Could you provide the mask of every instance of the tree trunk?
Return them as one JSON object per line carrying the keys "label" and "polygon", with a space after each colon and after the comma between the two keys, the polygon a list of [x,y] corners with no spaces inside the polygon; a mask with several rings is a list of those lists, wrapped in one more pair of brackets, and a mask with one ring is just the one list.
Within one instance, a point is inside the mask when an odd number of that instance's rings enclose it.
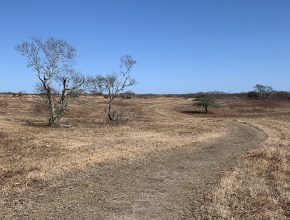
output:
{"label": "tree trunk", "polygon": [[47,87],[47,95],[49,107],[50,116],[49,117],[49,125],[52,127],[57,127],[59,126],[59,122],[63,116],[67,106],[67,104],[65,101],[67,89],[66,88],[66,84],[67,80],[65,78],[63,81],[63,88],[59,101],[57,108],[56,109],[52,100],[51,92],[49,87]]}
{"label": "tree trunk", "polygon": [[49,113],[48,118],[48,123],[50,127],[57,127],[59,126],[59,122],[63,114],[60,114],[60,109],[56,109],[55,106],[55,105],[52,99],[52,96],[50,87],[45,84],[44,85],[44,89],[46,90],[47,104],[48,109]]}
{"label": "tree trunk", "polygon": [[50,117],[49,119],[49,123],[50,127],[58,127],[59,125],[59,119],[58,119],[53,116],[54,117]]}
{"label": "tree trunk", "polygon": [[109,121],[113,121],[114,120],[111,114],[112,106],[112,100],[113,99],[109,98],[108,111],[108,117]]}
{"label": "tree trunk", "polygon": [[49,126],[53,127],[57,127],[58,125],[58,121],[60,120],[56,120],[55,115],[55,108],[52,98],[51,90],[49,86],[44,83],[43,84],[43,88],[45,89],[46,93],[47,101],[47,105],[49,113],[49,117],[48,120]]}

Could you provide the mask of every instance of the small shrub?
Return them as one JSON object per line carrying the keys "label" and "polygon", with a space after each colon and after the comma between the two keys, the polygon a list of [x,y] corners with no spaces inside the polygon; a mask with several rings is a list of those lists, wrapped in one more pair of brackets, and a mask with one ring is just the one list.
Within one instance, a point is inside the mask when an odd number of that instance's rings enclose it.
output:
{"label": "small shrub", "polygon": [[198,96],[194,101],[193,105],[196,106],[201,107],[203,109],[204,113],[208,113],[208,108],[211,107],[215,106],[215,103],[213,99],[210,95],[206,94],[205,94]]}
{"label": "small shrub", "polygon": [[251,91],[247,93],[247,96],[250,98],[255,98],[255,99],[259,98],[259,97],[258,93],[254,91]]}
{"label": "small shrub", "polygon": [[24,93],[21,91],[19,91],[18,94],[19,97],[23,97]]}
{"label": "small shrub", "polygon": [[128,91],[127,92],[121,93],[120,93],[119,97],[125,99],[131,99],[135,97],[136,96],[134,92]]}

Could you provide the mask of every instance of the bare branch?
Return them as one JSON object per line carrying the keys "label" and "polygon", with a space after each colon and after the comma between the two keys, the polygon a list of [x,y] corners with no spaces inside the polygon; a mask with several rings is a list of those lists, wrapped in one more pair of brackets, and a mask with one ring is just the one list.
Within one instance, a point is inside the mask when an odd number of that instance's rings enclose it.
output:
{"label": "bare branch", "polygon": [[133,67],[136,63],[136,62],[131,56],[127,55],[122,57],[121,56],[120,63],[121,61],[120,68],[120,69],[118,73],[112,73],[104,76],[102,75],[98,75],[91,77],[89,77],[87,81],[91,88],[92,88],[99,91],[108,95],[108,117],[110,121],[113,121],[114,119],[111,114],[112,108],[112,104],[114,100],[125,88],[130,87],[136,84],[136,80],[131,76],[131,72]]}
{"label": "bare branch", "polygon": [[[35,71],[37,76],[41,83],[41,92],[45,98],[45,102],[49,113],[49,122],[51,126],[58,126],[59,122],[69,105],[70,100],[69,95],[80,91],[80,87],[84,84],[84,78],[79,75],[72,67],[76,56],[76,50],[64,40],[58,40],[53,38],[49,38],[44,41],[34,37],[31,42],[24,41],[16,46],[16,50],[20,52],[27,60],[27,66]],[[58,89],[54,86],[58,84],[59,85]]]}

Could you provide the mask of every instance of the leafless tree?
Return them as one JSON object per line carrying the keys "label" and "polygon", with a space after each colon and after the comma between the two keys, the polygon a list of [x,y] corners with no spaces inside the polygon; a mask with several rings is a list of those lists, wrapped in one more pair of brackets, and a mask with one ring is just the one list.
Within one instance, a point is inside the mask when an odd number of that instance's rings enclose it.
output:
{"label": "leafless tree", "polygon": [[107,114],[109,122],[115,121],[115,117],[112,113],[112,106],[115,98],[126,88],[132,86],[136,84],[136,80],[131,76],[131,72],[133,67],[136,63],[136,59],[135,61],[131,56],[127,55],[126,55],[122,57],[121,56],[120,62],[121,62],[120,66],[120,70],[117,72],[103,76],[104,75],[98,75],[91,77],[88,78],[88,84],[92,85],[92,89],[93,88],[99,92],[104,93],[108,98],[108,103]]}
{"label": "leafless tree", "polygon": [[196,106],[203,108],[204,112],[204,113],[208,113],[208,107],[212,106],[216,106],[215,105],[213,98],[209,95],[207,94],[203,94],[203,95],[198,96],[194,101],[193,105]]}
{"label": "leafless tree", "polygon": [[30,42],[24,41],[16,46],[16,50],[18,51],[26,58],[28,67],[34,70],[40,82],[38,89],[44,101],[48,114],[48,121],[50,126],[54,127],[59,126],[59,122],[68,108],[71,99],[75,94],[79,93],[84,82],[84,78],[72,68],[76,54],[76,49],[66,42],[67,41],[50,38],[44,41],[40,39],[35,38]]}
{"label": "leafless tree", "polygon": [[254,89],[257,94],[259,98],[264,99],[268,98],[273,92],[273,90],[271,86],[267,86],[260,84],[256,84],[254,87]]}

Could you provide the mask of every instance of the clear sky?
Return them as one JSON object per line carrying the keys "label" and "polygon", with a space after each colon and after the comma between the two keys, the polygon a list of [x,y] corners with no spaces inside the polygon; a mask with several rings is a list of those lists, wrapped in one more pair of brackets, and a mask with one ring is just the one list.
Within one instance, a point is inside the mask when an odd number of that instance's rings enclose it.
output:
{"label": "clear sky", "polygon": [[26,67],[25,59],[14,49],[16,44],[24,40],[29,40],[33,37],[39,37],[44,39],[50,36],[66,40],[76,48],[79,54],[76,66],[83,74],[110,73],[119,67],[119,57],[126,54],[132,55],[137,61],[133,74],[139,83],[132,90],[139,93],[185,93],[201,91],[218,90],[229,92],[249,91],[256,83],[267,84],[278,90],[290,90],[290,0],[284,0],[0,0],[0,91],[33,91],[37,79],[32,71]]}

